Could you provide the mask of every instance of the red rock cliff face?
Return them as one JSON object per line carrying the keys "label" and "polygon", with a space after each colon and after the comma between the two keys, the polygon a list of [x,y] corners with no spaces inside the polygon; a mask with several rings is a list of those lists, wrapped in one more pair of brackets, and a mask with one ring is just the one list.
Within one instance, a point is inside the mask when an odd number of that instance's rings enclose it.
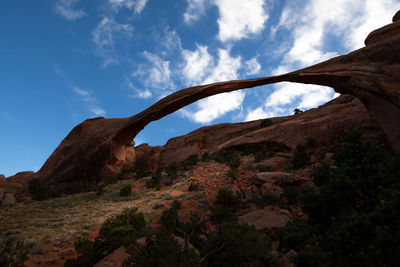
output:
{"label": "red rock cliff face", "polygon": [[[138,158],[144,158],[154,170],[165,167],[174,162],[181,162],[193,154],[201,155],[206,152],[210,154],[231,148],[239,150],[249,144],[262,143],[272,146],[287,147],[292,150],[299,144],[307,144],[307,138],[312,137],[315,141],[319,156],[322,158],[337,145],[340,138],[345,130],[362,129],[364,133],[364,137],[385,140],[384,134],[379,128],[375,120],[370,117],[361,101],[350,95],[343,95],[316,109],[312,109],[297,115],[275,118],[271,118],[272,125],[263,127],[260,120],[233,124],[228,123],[211,126],[203,127],[186,135],[170,139],[164,146],[152,147],[145,144],[136,148]],[[154,150],[157,150],[157,158],[154,157]]]}
{"label": "red rock cliff face", "polygon": [[188,88],[174,93],[162,99],[144,111],[129,118],[117,119],[109,119],[99,118],[87,120],[75,127],[71,132],[61,143],[38,172],[36,176],[48,181],[51,185],[70,187],[76,190],[86,190],[93,186],[104,176],[115,175],[119,172],[130,154],[126,151],[133,139],[146,125],[200,99],[220,93],[285,81],[330,86],[337,92],[344,94],[350,94],[359,98],[366,107],[368,112],[377,122],[386,135],[389,142],[395,150],[400,151],[400,45],[400,24],[397,13],[394,18],[395,22],[371,33],[365,41],[366,47],[307,68],[279,76],[225,82]]}

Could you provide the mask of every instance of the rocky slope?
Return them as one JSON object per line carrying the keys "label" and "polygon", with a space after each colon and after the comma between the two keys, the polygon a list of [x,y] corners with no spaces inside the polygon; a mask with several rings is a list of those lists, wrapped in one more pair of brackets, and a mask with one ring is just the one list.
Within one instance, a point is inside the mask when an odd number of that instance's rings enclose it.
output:
{"label": "rocky slope", "polygon": [[[231,167],[208,158],[178,172],[178,177],[171,183],[166,184],[161,180],[159,190],[145,186],[150,177],[138,178],[136,170],[127,168],[118,181],[105,186],[103,195],[98,195],[94,192],[73,195],[42,201],[33,201],[15,191],[17,197],[20,201],[12,206],[4,206],[0,211],[0,239],[14,236],[23,240],[30,250],[27,266],[61,266],[67,258],[77,257],[73,242],[82,237],[94,238],[105,219],[120,212],[126,207],[138,207],[145,215],[148,222],[156,228],[162,211],[169,207],[173,200],[178,200],[182,203],[181,216],[187,219],[192,211],[200,211],[208,213],[219,189],[224,188],[239,194],[244,205],[238,213],[239,223],[252,225],[262,234],[271,240],[274,253],[286,261],[284,255],[278,251],[279,245],[277,230],[297,218],[303,218],[304,214],[294,196],[304,185],[311,184],[311,172],[322,162],[332,162],[332,153],[340,142],[341,135],[345,130],[362,129],[365,137],[385,141],[385,136],[374,119],[370,117],[364,105],[356,98],[350,95],[343,95],[322,106],[296,115],[236,124],[223,124],[204,127],[185,135],[171,139],[164,146],[152,147],[144,144],[135,148],[136,158],[146,160],[150,171],[165,171],[165,167],[175,162],[184,162],[191,154],[196,154],[200,157],[204,154],[217,155],[221,152],[233,150],[240,155],[238,168],[233,178]],[[288,168],[293,160],[297,144],[304,144],[311,161],[307,166],[289,172]],[[265,195],[274,195],[281,199],[280,203],[260,205],[259,200]],[[128,197],[119,196],[119,190],[125,185],[132,185],[132,195]],[[109,256],[105,261],[122,262],[118,257]],[[257,152],[264,150],[269,152],[258,157]],[[0,188],[7,188],[5,182]],[[190,189],[191,185],[196,185],[194,189]]]}
{"label": "rocky slope", "polygon": [[285,147],[292,151],[299,144],[305,144],[310,137],[314,138],[317,149],[314,154],[319,160],[324,158],[326,152],[331,150],[336,146],[341,135],[345,130],[362,129],[365,136],[385,140],[384,135],[375,120],[371,118],[362,102],[350,95],[343,95],[316,109],[312,109],[294,116],[281,117],[268,119],[267,125],[263,124],[263,120],[231,124],[227,123],[218,125],[203,127],[186,135],[170,139],[164,146],[153,147],[143,144],[135,148],[137,158],[144,158],[153,171],[165,167],[174,162],[180,163],[193,154],[200,156],[205,153],[211,154],[228,149],[242,150],[246,145],[262,143],[272,147],[276,146]]}

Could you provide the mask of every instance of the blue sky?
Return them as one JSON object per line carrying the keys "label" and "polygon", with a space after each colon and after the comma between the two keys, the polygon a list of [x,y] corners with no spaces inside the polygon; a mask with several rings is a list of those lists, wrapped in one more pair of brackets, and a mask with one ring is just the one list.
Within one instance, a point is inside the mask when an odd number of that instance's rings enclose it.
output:
{"label": "blue sky", "polygon": [[[71,129],[85,119],[100,116],[108,118],[131,116],[143,110],[159,99],[177,90],[196,85],[221,81],[275,75],[313,64],[361,47],[368,32],[391,22],[391,18],[400,7],[400,0],[177,0],[98,0],[94,1],[72,0],[6,0],[0,3],[0,172],[8,176],[27,170],[37,171]],[[187,133],[202,126],[226,122],[237,122],[290,114],[294,108],[309,109],[321,105],[334,97],[333,89],[324,87],[283,83],[214,96],[196,103],[149,125],[135,139],[137,144],[145,142],[154,145],[163,145],[169,138]]]}

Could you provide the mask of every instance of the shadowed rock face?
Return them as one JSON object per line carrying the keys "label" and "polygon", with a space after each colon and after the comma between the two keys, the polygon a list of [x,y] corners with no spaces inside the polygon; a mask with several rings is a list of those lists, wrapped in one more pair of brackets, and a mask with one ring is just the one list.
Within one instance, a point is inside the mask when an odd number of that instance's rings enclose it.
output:
{"label": "shadowed rock face", "polygon": [[132,158],[131,149],[133,138],[148,124],[200,99],[216,94],[285,81],[328,86],[333,88],[337,93],[354,95],[363,102],[369,113],[378,123],[386,135],[389,142],[396,151],[400,151],[400,81],[400,23],[398,12],[393,19],[395,22],[372,32],[365,41],[366,47],[348,54],[334,58],[324,62],[301,70],[278,76],[246,80],[231,81],[193,87],[178,91],[162,99],[144,111],[129,118],[115,119],[96,118],[87,120],[75,127],[57,148],[39,171],[36,176],[46,180],[51,184],[62,188],[63,192],[70,191],[65,187],[70,187],[75,191],[88,190],[103,177],[116,175],[124,164],[127,158]]}

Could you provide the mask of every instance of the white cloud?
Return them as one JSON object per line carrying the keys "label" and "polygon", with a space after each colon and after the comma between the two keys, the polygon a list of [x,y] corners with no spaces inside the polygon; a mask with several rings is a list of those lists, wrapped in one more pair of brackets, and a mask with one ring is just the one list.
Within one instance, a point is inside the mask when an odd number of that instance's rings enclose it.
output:
{"label": "white cloud", "polygon": [[141,90],[135,87],[132,82],[129,78],[126,78],[124,83],[124,87],[128,88],[129,90],[130,91],[134,93],[133,95],[129,95],[129,97],[145,99],[151,98],[152,97],[152,93],[151,91],[147,89]]}
{"label": "white cloud", "polygon": [[109,2],[114,10],[117,12],[123,7],[132,10],[137,14],[141,13],[145,7],[147,3],[148,0],[109,0]]}
{"label": "white cloud", "polygon": [[297,67],[304,67],[337,55],[336,51],[329,51],[329,36],[333,37],[337,40],[342,39],[341,44],[349,51],[362,47],[369,32],[386,24],[391,22],[391,18],[396,10],[400,9],[400,2],[396,0],[384,0],[380,1],[372,0],[333,0],[329,1],[321,0],[310,0],[304,6],[300,7],[294,2],[290,2],[285,8],[281,16],[280,26],[292,30],[293,44],[286,56],[284,62],[289,64],[293,64]]}
{"label": "white cloud", "polygon": [[181,113],[185,116],[188,117],[198,123],[204,124],[209,123],[228,112],[235,110],[241,107],[243,101],[245,96],[245,93],[238,91],[234,91],[236,92],[218,94],[207,98],[200,101],[196,104],[197,111],[191,112],[185,110]]}
{"label": "white cloud", "polygon": [[58,0],[55,5],[55,12],[61,16],[62,17],[70,21],[76,20],[83,17],[87,15],[82,9],[77,9],[75,10],[71,7],[76,4],[79,3],[79,0]]}
{"label": "white cloud", "polygon": [[259,33],[264,27],[268,16],[265,11],[265,0],[214,0],[213,2],[218,8],[220,17],[218,19],[219,30],[218,39],[223,42],[231,40],[237,40],[251,36],[251,35]]}
{"label": "white cloud", "polygon": [[176,87],[171,77],[170,62],[164,60],[158,56],[147,51],[144,51],[142,55],[148,62],[148,64],[144,64],[140,65],[136,71],[131,75],[140,79],[144,84],[148,88],[154,89],[158,89],[162,91],[170,91],[175,89]]}
{"label": "white cloud", "polygon": [[197,45],[197,49],[193,51],[187,50],[182,50],[182,54],[185,62],[185,65],[182,72],[189,85],[199,84],[204,78],[204,77],[208,71],[213,60],[212,56],[208,52],[208,46],[201,46]]}
{"label": "white cloud", "polygon": [[103,67],[107,67],[111,65],[115,65],[118,64],[117,54],[115,47],[115,38],[124,36],[130,38],[132,35],[133,30],[133,26],[129,24],[118,24],[112,19],[106,17],[102,19],[102,20],[92,32],[92,40],[95,44],[96,52],[99,56],[103,57],[104,61],[102,65]]}
{"label": "white cloud", "polygon": [[[182,115],[198,123],[209,123],[227,113],[241,108],[245,95],[244,91],[236,91],[234,92],[215,95],[199,101],[190,109],[188,108],[181,111]],[[238,73],[241,67],[241,57],[231,57],[228,50],[223,49],[219,49],[218,63],[204,78],[202,84],[207,84],[222,81],[238,79]],[[204,76],[205,70],[201,68],[197,68],[190,74],[200,73],[200,75]],[[199,55],[201,54],[201,50],[206,54],[206,49],[204,48],[198,47]]]}
{"label": "white cloud", "polygon": [[[335,56],[341,53],[340,48],[349,51],[362,47],[365,39],[369,32],[391,22],[391,17],[400,7],[400,2],[396,0],[384,0],[380,1],[372,0],[307,0],[300,6],[297,1],[288,1],[282,12],[279,25],[273,28],[275,33],[281,29],[291,30],[291,34],[285,39],[288,44],[286,52],[280,66],[272,71],[273,76],[314,64]],[[303,109],[312,108],[332,99],[335,95],[332,89],[326,87],[297,84],[281,84],[274,86],[276,90],[268,97],[263,105],[248,112],[246,120],[250,120],[268,117],[292,114],[292,108],[297,107]],[[331,45],[331,38],[335,40],[335,45]]]}
{"label": "white cloud", "polygon": [[257,60],[257,59],[258,58],[254,57],[253,58],[245,62],[247,70],[246,75],[254,75],[259,73],[261,69],[261,66]]}
{"label": "white cloud", "polygon": [[238,72],[241,67],[241,57],[239,56],[235,58],[230,56],[230,51],[225,49],[219,49],[218,51],[219,57],[217,66],[212,70],[210,74],[203,82],[203,84],[207,84],[217,82],[232,80],[238,78]]}
{"label": "white cloud", "polygon": [[246,117],[246,121],[292,114],[294,108],[305,109],[309,109],[320,105],[332,99],[334,94],[333,90],[327,87],[311,85],[288,83],[282,83],[274,87],[277,89],[273,93],[269,95],[264,105],[255,109],[249,110]]}
{"label": "white cloud", "polygon": [[167,51],[163,52],[166,53],[171,52],[175,50],[181,51],[182,49],[181,39],[176,30],[169,30],[167,27],[164,31],[164,34],[159,41],[162,45]]}
{"label": "white cloud", "polygon": [[74,93],[80,96],[81,100],[86,103],[86,108],[95,115],[98,116],[105,116],[106,112],[105,110],[100,107],[100,103],[99,102],[91,93],[91,92],[76,87],[73,88]]}
{"label": "white cloud", "polygon": [[185,23],[190,24],[199,19],[200,19],[201,16],[205,14],[206,7],[207,1],[205,0],[186,0],[188,5],[186,10],[184,14],[184,19]]}

